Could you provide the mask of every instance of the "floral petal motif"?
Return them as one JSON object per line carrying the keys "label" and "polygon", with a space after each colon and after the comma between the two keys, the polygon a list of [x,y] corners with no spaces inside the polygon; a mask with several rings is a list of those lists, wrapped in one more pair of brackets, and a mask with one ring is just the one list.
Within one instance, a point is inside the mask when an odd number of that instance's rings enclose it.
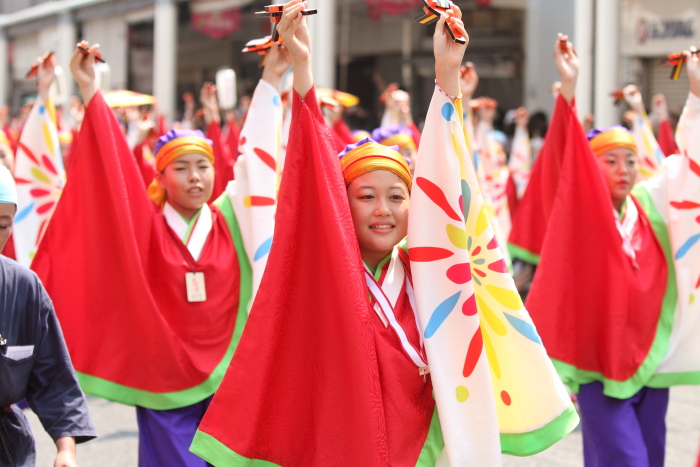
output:
{"label": "floral petal motif", "polygon": [[468,249],[467,238],[466,232],[461,228],[448,224],[446,227],[447,234],[450,241],[455,247],[466,250]]}
{"label": "floral petal motif", "polygon": [[469,316],[477,315],[478,311],[475,300],[475,296],[472,292],[472,295],[466,300],[464,302],[462,306],[462,311],[464,315]]}
{"label": "floral petal motif", "polygon": [[51,201],[40,206],[36,209],[37,214],[43,214],[47,212],[55,205],[55,201]]}
{"label": "floral petal motif", "polygon": [[413,248],[409,248],[409,256],[411,262],[428,262],[435,261],[447,258],[455,254],[451,251],[443,248],[433,247],[415,247]]}
{"label": "floral petal motif", "polygon": [[261,244],[256,251],[254,255],[254,261],[256,261],[268,254],[271,248],[273,238],[271,237],[270,237]]}
{"label": "floral petal motif", "polygon": [[522,302],[518,294],[511,290],[491,285],[486,285],[486,289],[492,297],[498,301],[502,305],[512,310],[519,310],[522,306]]}
{"label": "floral petal motif", "polygon": [[489,364],[493,372],[497,379],[501,380],[501,374],[500,367],[497,356],[489,337],[487,332],[482,333],[484,346]]}
{"label": "floral petal motif", "polygon": [[486,303],[477,295],[476,298],[478,309],[482,315],[485,320],[497,335],[501,336],[505,336],[507,333],[507,328]]}
{"label": "floral petal motif", "polygon": [[473,336],[468,347],[467,353],[463,370],[463,375],[466,379],[471,375],[481,355],[483,347],[483,341],[481,328],[477,327],[476,331]]}
{"label": "floral petal motif", "polygon": [[275,204],[275,200],[273,198],[258,196],[248,196],[243,199],[245,207],[258,206],[270,206]]}
{"label": "floral petal motif", "polygon": [[438,306],[432,314],[426,327],[425,334],[425,338],[431,338],[449,315],[455,307],[462,292],[458,292],[447,299],[440,304]]}
{"label": "floral petal motif", "polygon": [[700,234],[695,234],[688,239],[684,243],[678,250],[675,255],[675,259],[678,260],[684,257],[687,252],[700,240]]}
{"label": "floral petal motif", "polygon": [[51,194],[51,191],[43,189],[37,189],[31,189],[30,191],[30,195],[35,198],[39,198]]}
{"label": "floral petal motif", "polygon": [[38,160],[31,150],[25,145],[21,142],[18,142],[18,150],[20,150],[21,149],[24,154],[36,165],[40,165]]}
{"label": "floral petal motif", "polygon": [[14,222],[17,223],[21,222],[29,213],[31,213],[35,206],[35,204],[31,203],[16,214],[15,217]]}
{"label": "floral petal motif", "polygon": [[538,344],[542,345],[542,341],[535,328],[532,324],[513,315],[504,312],[504,315],[506,318],[516,331],[528,339]]}
{"label": "floral petal motif", "polygon": [[456,221],[462,222],[462,218],[454,210],[450,205],[442,189],[429,180],[423,177],[417,177],[415,181],[416,185],[427,195],[430,200],[444,211],[447,216]]}
{"label": "floral petal motif", "polygon": [[53,174],[58,176],[58,172],[55,167],[53,163],[49,157],[45,155],[42,155],[42,159],[43,165]]}
{"label": "floral petal motif", "polygon": [[485,211],[485,205],[482,204],[482,206],[478,216],[475,228],[475,232],[477,236],[481,235],[485,231],[488,226],[488,218]]}
{"label": "floral petal motif", "polygon": [[259,148],[254,148],[255,154],[261,159],[263,163],[269,167],[274,171],[276,171],[276,163],[274,158],[270,154],[263,150]]}
{"label": "floral petal motif", "polygon": [[465,221],[467,221],[470,208],[471,200],[471,188],[465,180],[461,180],[461,186],[462,192],[461,201],[463,213]]}
{"label": "floral petal motif", "polygon": [[36,168],[31,168],[30,171],[33,177],[39,181],[47,184],[51,184],[51,181],[46,174],[45,174],[40,170]]}
{"label": "floral petal motif", "polygon": [[448,279],[457,284],[465,284],[471,280],[471,272],[469,263],[461,263],[452,266],[446,271],[446,275]]}
{"label": "floral petal motif", "polygon": [[700,165],[696,163],[693,159],[688,158],[689,163],[691,171],[693,171],[696,175],[700,177]]}
{"label": "floral petal motif", "polygon": [[509,269],[508,269],[507,265],[503,259],[500,259],[488,265],[488,269],[489,269],[495,272],[502,273],[509,273]]}
{"label": "floral petal motif", "polygon": [[700,207],[700,203],[695,202],[687,200],[683,200],[685,201],[674,201],[670,202],[670,205],[675,208],[684,210],[685,209],[694,209]]}

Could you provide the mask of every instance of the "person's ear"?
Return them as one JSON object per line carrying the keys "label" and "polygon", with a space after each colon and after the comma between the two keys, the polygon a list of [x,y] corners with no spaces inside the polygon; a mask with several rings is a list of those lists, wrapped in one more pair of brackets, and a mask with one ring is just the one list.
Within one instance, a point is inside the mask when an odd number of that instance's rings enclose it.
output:
{"label": "person's ear", "polygon": [[157,184],[159,188],[164,190],[166,189],[165,182],[165,177],[164,172],[156,172],[155,175],[155,179]]}

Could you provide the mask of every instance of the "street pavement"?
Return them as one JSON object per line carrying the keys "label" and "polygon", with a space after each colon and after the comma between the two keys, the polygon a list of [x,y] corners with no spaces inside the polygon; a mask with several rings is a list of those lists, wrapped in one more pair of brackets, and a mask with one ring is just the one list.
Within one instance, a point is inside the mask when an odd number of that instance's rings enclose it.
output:
{"label": "street pavement", "polygon": [[[129,467],[137,465],[137,426],[134,408],[90,397],[88,401],[100,438],[78,446],[77,464],[82,467]],[[667,438],[666,467],[694,467],[700,441],[700,387],[681,386],[672,388],[670,403],[667,419]],[[578,427],[575,431],[547,450],[534,456],[523,458],[504,456],[503,467],[583,467],[581,433]],[[55,448],[51,440],[42,429],[37,417],[31,411],[27,411],[37,442],[37,467],[52,466],[55,453]]]}

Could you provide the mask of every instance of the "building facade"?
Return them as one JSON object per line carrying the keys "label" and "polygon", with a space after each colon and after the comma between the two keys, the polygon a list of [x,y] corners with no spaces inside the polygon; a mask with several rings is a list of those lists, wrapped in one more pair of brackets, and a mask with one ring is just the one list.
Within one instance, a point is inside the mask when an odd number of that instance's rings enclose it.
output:
{"label": "building facade", "polygon": [[[18,108],[23,98],[35,92],[35,83],[23,77],[38,55],[52,49],[66,74],[74,45],[81,38],[101,44],[101,50],[110,67],[105,88],[132,90],[156,95],[168,119],[179,119],[182,105],[180,97],[185,90],[196,93],[204,81],[213,81],[216,71],[224,66],[236,70],[239,95],[250,94],[259,76],[259,56],[240,53],[247,41],[269,34],[270,22],[255,16],[270,0],[1,0],[0,5],[0,63],[8,65],[0,70],[0,104]],[[504,111],[525,104],[532,110],[551,110],[553,102],[549,89],[557,74],[551,56],[556,32],[568,32],[573,39],[583,67],[577,96],[581,111],[594,113],[602,125],[619,118],[620,111],[611,106],[610,91],[632,81],[644,89],[647,103],[654,92],[665,91],[673,108],[688,90],[684,78],[672,83],[665,77],[671,70],[655,66],[660,57],[679,51],[700,40],[700,5],[694,0],[458,0],[471,39],[466,58],[474,62],[481,79],[477,94],[496,98]],[[397,82],[412,93],[414,116],[424,115],[433,88],[432,26],[422,26],[412,20],[420,8],[421,0],[310,0],[309,4],[320,12],[307,20],[314,39],[314,73],[318,87],[334,87],[358,95],[369,114],[377,115],[378,97],[386,83]],[[76,92],[70,77],[60,80],[67,96]]]}

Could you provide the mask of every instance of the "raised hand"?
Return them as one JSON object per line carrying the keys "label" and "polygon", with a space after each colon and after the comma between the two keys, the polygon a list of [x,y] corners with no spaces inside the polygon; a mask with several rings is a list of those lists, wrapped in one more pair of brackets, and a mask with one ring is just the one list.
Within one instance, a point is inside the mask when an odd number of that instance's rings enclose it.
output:
{"label": "raised hand", "polygon": [[307,6],[306,2],[299,0],[292,0],[284,6],[282,18],[277,26],[277,30],[280,36],[283,40],[291,56],[294,69],[294,88],[297,92],[303,98],[313,85],[313,79],[311,71],[311,40],[308,28],[306,24],[306,20],[301,13]]}
{"label": "raised hand", "polygon": [[560,94],[570,103],[575,96],[575,89],[579,71],[579,62],[574,50],[572,43],[568,40],[568,36],[560,33],[555,44],[554,57],[555,61],[561,80]]}
{"label": "raised hand", "polygon": [[47,52],[42,57],[38,57],[37,60],[38,65],[37,72],[38,94],[41,99],[45,102],[48,100],[50,86],[54,81],[56,76],[55,71],[56,62],[55,55]]}
{"label": "raised hand", "polygon": [[289,51],[285,46],[278,44],[272,44],[266,58],[265,65],[262,76],[262,79],[269,83],[279,90],[282,76],[290,66],[292,62],[292,59]]}
{"label": "raised hand", "polygon": [[669,120],[669,118],[667,102],[664,95],[660,93],[653,96],[652,99],[652,111],[657,117],[659,121]]}
{"label": "raised hand", "polygon": [[205,123],[208,126],[211,122],[220,122],[219,109],[215,83],[205,82],[202,87],[200,93],[200,103],[202,104]]}
{"label": "raised hand", "polygon": [[633,85],[627,85],[623,90],[623,95],[630,108],[634,111],[638,113],[642,113],[645,111],[642,96],[637,86]]}
{"label": "raised hand", "polygon": [[[460,90],[459,75],[459,71],[467,46],[469,42],[469,38],[461,18],[462,16],[461,11],[457,5],[453,3],[451,7],[455,12],[455,16],[446,20],[444,16],[441,16],[437,23],[433,39],[435,62],[436,77],[437,83],[448,95],[454,96],[458,96]],[[446,21],[450,21],[453,27],[465,37],[467,43],[463,44],[454,42],[445,27]]]}
{"label": "raised hand", "polygon": [[696,97],[700,98],[700,58],[697,53],[694,53],[690,50],[685,50],[684,54],[687,60],[686,64],[688,77],[690,82],[690,90]]}
{"label": "raised hand", "polygon": [[[76,48],[70,61],[70,69],[73,76],[77,83],[83,98],[84,105],[87,106],[94,95],[96,91],[95,76],[95,55],[99,47],[99,43],[89,46],[88,42],[83,40],[77,44]],[[87,49],[87,52],[81,49],[83,48]]]}
{"label": "raised hand", "polygon": [[528,125],[530,117],[528,110],[524,107],[520,107],[515,110],[514,121],[518,128],[526,129]]}

